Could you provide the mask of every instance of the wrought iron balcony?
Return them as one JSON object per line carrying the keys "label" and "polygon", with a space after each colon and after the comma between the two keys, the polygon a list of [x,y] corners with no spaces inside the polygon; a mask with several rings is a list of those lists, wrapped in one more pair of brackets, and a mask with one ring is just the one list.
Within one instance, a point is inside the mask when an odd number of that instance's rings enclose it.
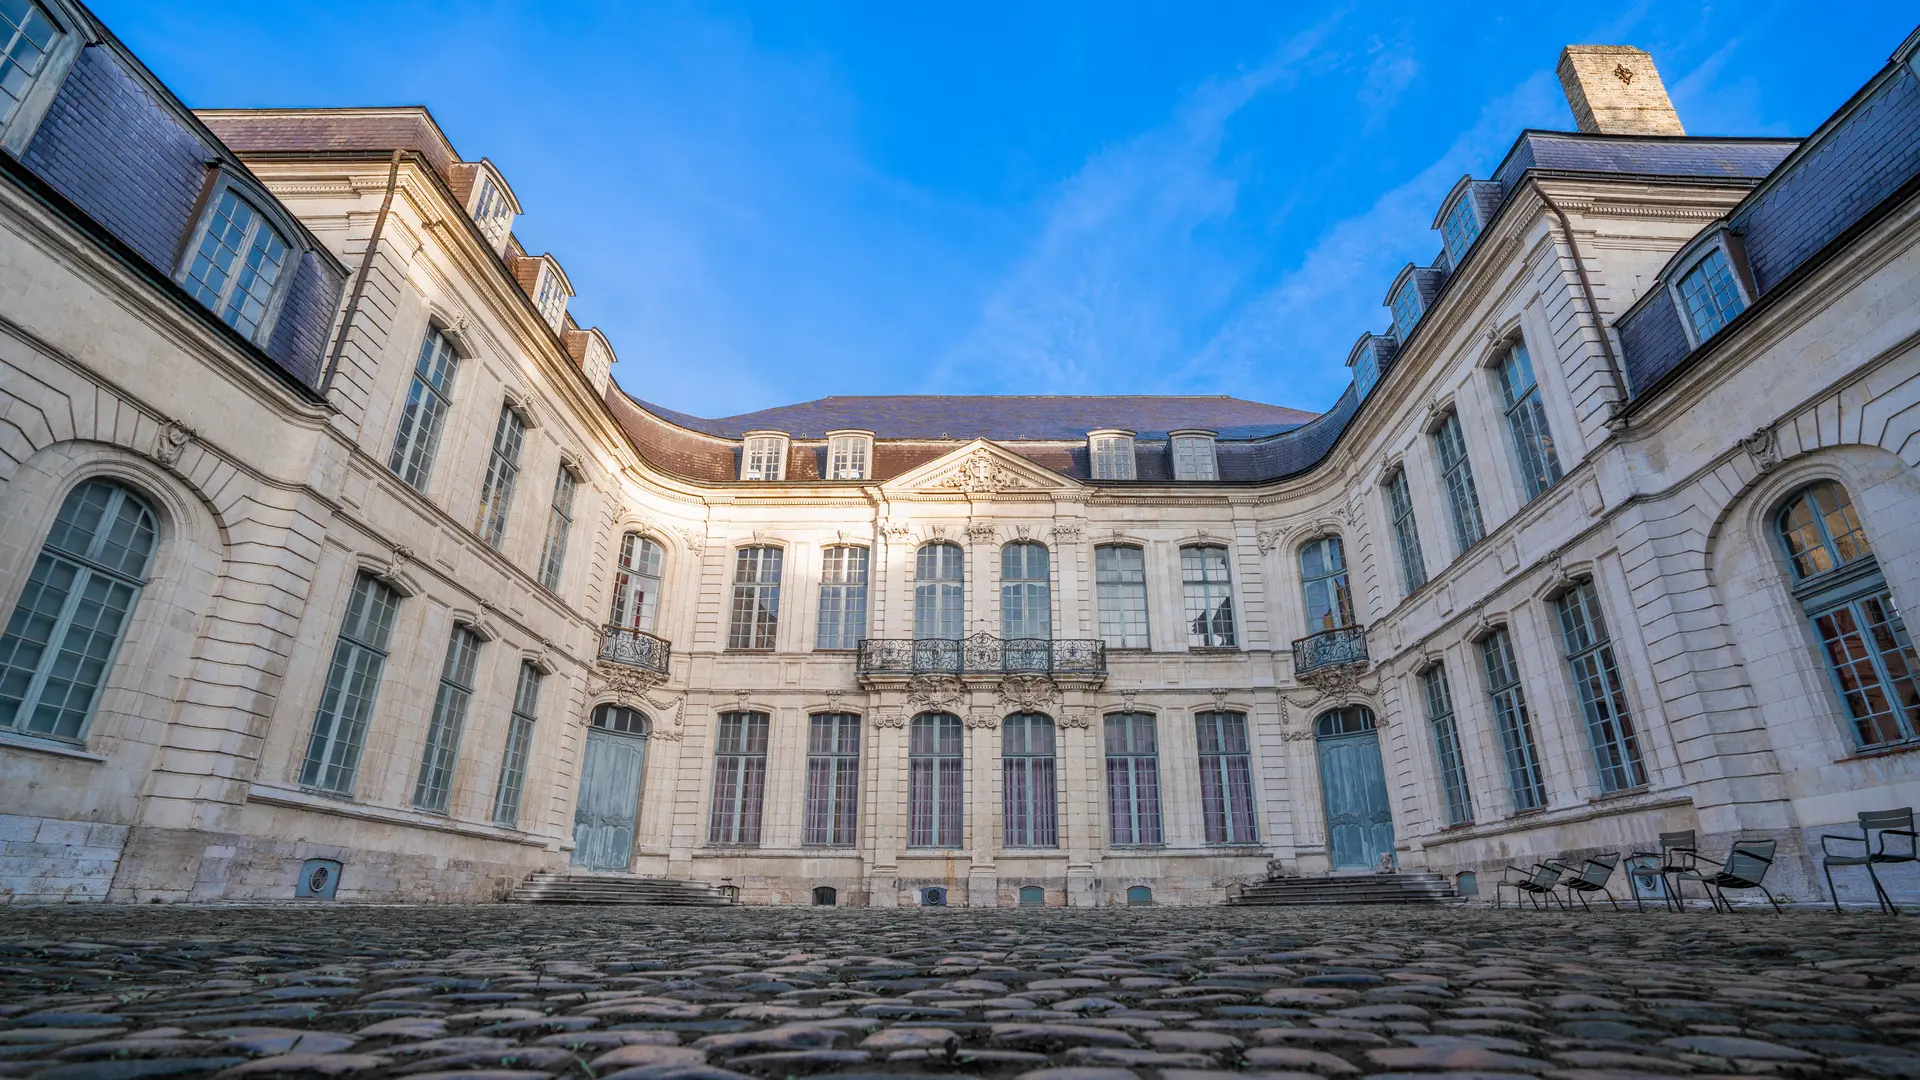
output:
{"label": "wrought iron balcony", "polygon": [[665,639],[644,631],[607,624],[603,627],[599,656],[601,660],[650,671],[664,678],[669,674],[671,643]]}
{"label": "wrought iron balcony", "polygon": [[984,632],[961,639],[863,639],[859,645],[858,666],[859,674],[1023,674],[1105,675],[1106,671],[1105,642],[1098,639],[1001,638]]}
{"label": "wrought iron balcony", "polygon": [[1296,640],[1292,643],[1294,676],[1299,676],[1317,669],[1366,663],[1368,659],[1365,631],[1363,626],[1349,626],[1324,631]]}

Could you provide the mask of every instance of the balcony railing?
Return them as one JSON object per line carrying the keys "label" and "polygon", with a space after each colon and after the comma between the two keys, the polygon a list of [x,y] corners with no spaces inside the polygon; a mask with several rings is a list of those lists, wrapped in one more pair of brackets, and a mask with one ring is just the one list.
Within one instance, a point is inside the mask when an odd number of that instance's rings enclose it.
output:
{"label": "balcony railing", "polygon": [[1094,639],[1003,638],[982,632],[962,639],[864,639],[859,646],[858,669],[861,674],[1017,674],[1021,673],[1105,675],[1105,641]]}
{"label": "balcony railing", "polygon": [[1324,631],[1296,640],[1292,644],[1294,673],[1297,676],[1320,668],[1367,663],[1368,657],[1364,626],[1348,626]]}
{"label": "balcony railing", "polygon": [[599,655],[600,659],[653,672],[664,678],[669,674],[671,643],[665,639],[644,631],[607,624],[603,628]]}

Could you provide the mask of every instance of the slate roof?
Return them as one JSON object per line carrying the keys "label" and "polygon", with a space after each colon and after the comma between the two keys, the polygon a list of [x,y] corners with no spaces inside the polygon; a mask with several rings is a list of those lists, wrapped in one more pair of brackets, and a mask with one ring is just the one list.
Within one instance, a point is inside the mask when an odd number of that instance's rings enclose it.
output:
{"label": "slate roof", "polygon": [[718,437],[735,439],[752,430],[778,430],[800,439],[813,439],[835,429],[864,429],[881,439],[988,439],[998,441],[1074,441],[1094,430],[1116,428],[1130,430],[1146,440],[1178,429],[1211,429],[1223,440],[1258,439],[1280,434],[1315,419],[1315,413],[1225,396],[974,396],[900,395],[896,396],[836,396],[717,419],[700,418],[634,399],[639,406],[679,426]]}
{"label": "slate roof", "polygon": [[1798,146],[1798,139],[1717,138],[1688,136],[1620,136],[1528,130],[1521,134],[1493,176],[1510,193],[1527,170],[1537,170],[1674,177],[1678,176],[1719,177],[1754,180],[1764,177],[1776,167]]}

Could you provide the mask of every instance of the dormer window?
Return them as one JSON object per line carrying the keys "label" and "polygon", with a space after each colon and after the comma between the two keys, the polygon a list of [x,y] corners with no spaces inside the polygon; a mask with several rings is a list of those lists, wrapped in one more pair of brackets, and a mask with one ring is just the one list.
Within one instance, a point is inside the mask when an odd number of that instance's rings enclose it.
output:
{"label": "dormer window", "polygon": [[1413,279],[1406,280],[1394,295],[1391,304],[1395,334],[1401,340],[1405,341],[1420,319],[1422,308],[1419,291]]}
{"label": "dormer window", "polygon": [[1371,348],[1363,348],[1356,354],[1352,368],[1357,398],[1364,399],[1377,383],[1379,375],[1377,360]]}
{"label": "dormer window", "polygon": [[788,438],[784,433],[755,432],[747,434],[743,443],[740,479],[744,481],[783,481],[787,454]]}
{"label": "dormer window", "polygon": [[0,3],[0,130],[9,121],[47,64],[59,31],[44,9],[30,0],[24,2]]}
{"label": "dormer window", "polygon": [[558,272],[550,264],[542,270],[535,298],[536,307],[550,325],[558,328],[564,315],[569,296]]}
{"label": "dormer window", "polygon": [[864,480],[870,477],[870,467],[872,434],[867,432],[829,432],[827,480]]}
{"label": "dormer window", "polygon": [[1458,268],[1477,237],[1480,227],[1471,192],[1462,194],[1443,221],[1441,228],[1444,244],[1450,265]]}
{"label": "dormer window", "polygon": [[1715,244],[1680,277],[1677,288],[1683,312],[1696,347],[1712,337],[1746,308],[1747,301],[1726,249]]}
{"label": "dormer window", "polygon": [[498,248],[510,230],[515,211],[500,185],[490,176],[483,173],[480,179],[479,193],[474,204],[473,217],[480,231],[490,244]]}
{"label": "dormer window", "polygon": [[1211,431],[1173,432],[1170,437],[1174,478],[1181,481],[1214,481],[1219,480],[1214,435]]}
{"label": "dormer window", "polygon": [[249,340],[260,341],[276,286],[289,259],[288,240],[253,203],[223,179],[184,266],[181,283],[189,293]]}
{"label": "dormer window", "polygon": [[1089,434],[1089,443],[1092,477],[1097,480],[1134,480],[1136,476],[1133,433],[1129,431],[1097,431]]}

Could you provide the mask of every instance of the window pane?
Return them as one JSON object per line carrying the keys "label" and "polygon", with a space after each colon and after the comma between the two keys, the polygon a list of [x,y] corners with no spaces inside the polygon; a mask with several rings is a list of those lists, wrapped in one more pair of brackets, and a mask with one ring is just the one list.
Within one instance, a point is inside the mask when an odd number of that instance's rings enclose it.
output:
{"label": "window pane", "polygon": [[313,725],[301,775],[301,784],[339,793],[350,793],[362,745],[381,679],[398,594],[375,578],[363,574],[356,580],[329,669],[329,673]]}
{"label": "window pane", "polygon": [[1153,717],[1148,714],[1116,714],[1106,717],[1106,744],[1110,843],[1116,846],[1157,845],[1163,842],[1157,768],[1157,751]]}
{"label": "window pane", "polygon": [[1557,600],[1569,668],[1585,718],[1602,790],[1612,792],[1646,784],[1646,777],[1633,724],[1593,584],[1588,581]]}
{"label": "window pane", "polygon": [[1211,481],[1217,479],[1217,468],[1214,439],[1203,436],[1179,436],[1172,439],[1173,460],[1175,480]]}
{"label": "window pane", "polygon": [[628,533],[623,537],[621,554],[615,577],[614,602],[611,619],[614,626],[651,632],[655,627],[663,553],[659,546],[653,541],[634,533]]}
{"label": "window pane", "polygon": [[458,747],[473,690],[480,640],[469,628],[455,627],[451,637],[429,727],[414,796],[415,808],[434,813],[447,813]]}
{"label": "window pane", "polygon": [[42,70],[53,43],[58,34],[44,10],[30,0],[8,0],[0,5],[0,126],[7,122]]}
{"label": "window pane", "polygon": [[187,268],[185,287],[194,297],[250,339],[255,334],[288,252],[284,238],[244,199],[227,187],[217,200]]}
{"label": "window pane", "polygon": [[1095,548],[1096,594],[1101,636],[1110,648],[1149,648],[1146,582],[1142,549],[1130,546],[1108,545]]}
{"label": "window pane", "polygon": [[1732,268],[1723,251],[1715,247],[1681,278],[1679,288],[1685,312],[1698,340],[1705,342],[1745,309],[1744,303],[1734,278]]}
{"label": "window pane", "polygon": [[1057,843],[1055,768],[1055,730],[1050,718],[1035,714],[1015,714],[1007,718],[1003,726],[1003,843],[1011,847],[1054,847]]}
{"label": "window pane", "polygon": [[1250,763],[1244,715],[1230,712],[1202,712],[1195,715],[1202,785],[1201,796],[1206,842],[1216,844],[1239,844],[1256,842]]}
{"label": "window pane", "polygon": [[909,773],[909,847],[960,847],[963,842],[964,731],[960,719],[950,714],[926,714],[916,717],[910,726]]}
{"label": "window pane", "polygon": [[1339,537],[1325,537],[1309,544],[1300,550],[1305,606],[1307,618],[1306,630],[1310,634],[1345,627],[1355,623],[1342,541]]}
{"label": "window pane", "polygon": [[774,649],[777,629],[782,550],[774,547],[748,547],[737,551],[732,612],[728,648],[763,650]]}
{"label": "window pane", "polygon": [[1508,632],[1502,628],[1482,642],[1482,656],[1487,685],[1508,771],[1510,792],[1516,813],[1546,806],[1544,781],[1525,700]]}
{"label": "window pane", "polygon": [[571,526],[577,481],[573,473],[563,464],[556,476],[547,532],[543,547],[541,566],[541,582],[547,589],[557,590],[560,586]]}
{"label": "window pane", "polygon": [[1457,412],[1449,412],[1434,436],[1442,467],[1448,495],[1451,523],[1458,548],[1463,552],[1483,537],[1484,529],[1462,431]]}
{"label": "window pane", "polygon": [[1449,688],[1444,668],[1436,665],[1420,676],[1435,745],[1437,769],[1447,807],[1449,827],[1471,823],[1474,818]]}
{"label": "window pane", "polygon": [[488,468],[483,486],[479,516],[476,529],[491,546],[498,548],[503,543],[505,528],[520,465],[520,458],[525,436],[525,421],[510,404],[502,407],[497,423]]}
{"label": "window pane", "polygon": [[1409,594],[1422,586],[1426,580],[1426,572],[1406,476],[1404,469],[1398,469],[1387,483],[1389,510],[1405,589]]}
{"label": "window pane", "polygon": [[1538,495],[1559,481],[1562,475],[1528,352],[1524,344],[1516,343],[1507,353],[1499,367],[1499,378],[1505,402],[1508,425],[1515,448],[1523,484],[1530,498]]}
{"label": "window pane", "polygon": [[859,718],[850,714],[817,714],[810,717],[806,796],[803,842],[810,845],[853,845],[856,840],[859,751]]}
{"label": "window pane", "polygon": [[1046,639],[1051,637],[1051,610],[1048,548],[1038,543],[1014,543],[1002,548],[1002,585],[1001,589],[1002,635],[1010,639]]}
{"label": "window pane", "polygon": [[766,769],[769,715],[758,712],[721,713],[716,739],[715,776],[708,842],[719,844],[755,845],[759,844]]}
{"label": "window pane", "polygon": [[448,339],[440,332],[430,332],[423,341],[388,464],[390,469],[410,486],[423,492],[427,487],[450,399],[456,366],[456,356]]}
{"label": "window pane", "polygon": [[837,546],[824,549],[816,645],[817,649],[855,649],[866,635],[867,585],[869,551],[865,547]]}
{"label": "window pane", "polygon": [[537,712],[542,674],[530,664],[524,662],[521,667],[497,789],[493,815],[494,824],[508,828],[516,827],[521,803]]}
{"label": "window pane", "polygon": [[958,639],[964,635],[964,553],[957,544],[935,543],[922,546],[916,555],[915,616],[915,637],[923,639]]}
{"label": "window pane", "polygon": [[1181,549],[1184,608],[1188,629],[1190,647],[1235,647],[1237,643],[1226,548],[1219,546],[1192,546]]}
{"label": "window pane", "polygon": [[1877,591],[1863,598],[1811,614],[1838,693],[1852,721],[1855,742],[1862,750],[1913,740],[1920,732],[1920,662],[1910,636],[1882,581],[1877,579],[1866,584]]}

